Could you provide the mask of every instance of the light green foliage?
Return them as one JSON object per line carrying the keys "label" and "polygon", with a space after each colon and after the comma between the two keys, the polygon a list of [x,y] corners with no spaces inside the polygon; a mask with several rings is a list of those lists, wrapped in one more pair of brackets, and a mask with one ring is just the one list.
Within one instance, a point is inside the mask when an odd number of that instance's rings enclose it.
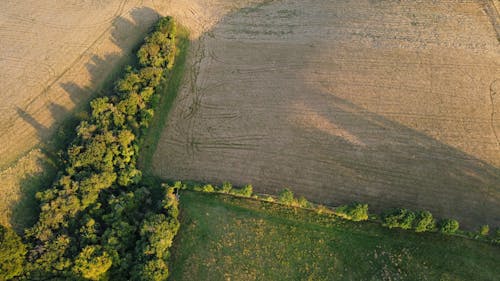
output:
{"label": "light green foliage", "polygon": [[416,232],[420,232],[431,231],[435,229],[435,220],[432,215],[429,211],[422,211],[420,212],[419,212],[414,222],[415,233]]}
{"label": "light green foliage", "polygon": [[202,189],[203,192],[207,192],[210,193],[215,191],[215,189],[212,185],[208,184],[207,184],[203,186]]}
{"label": "light green foliage", "polygon": [[338,215],[344,218],[355,221],[363,221],[368,219],[368,206],[367,204],[355,203],[351,203],[353,204],[341,206],[334,211]]}
{"label": "light green foliage", "polygon": [[232,189],[232,184],[228,182],[224,182],[221,187],[220,192],[225,193],[230,193],[230,192]]}
{"label": "light green foliage", "polygon": [[456,232],[459,228],[459,224],[457,220],[451,219],[442,219],[439,223],[439,231],[444,234],[452,234]]}
{"label": "light green foliage", "polygon": [[26,246],[22,243],[21,239],[13,230],[0,225],[0,280],[9,280],[15,277],[20,276],[23,272],[23,268],[26,252],[27,254]]}
{"label": "light green foliage", "polygon": [[92,246],[87,246],[83,249],[75,260],[75,264],[73,268],[74,271],[82,276],[87,279],[94,280],[98,280],[102,279],[112,265],[112,261],[108,253],[102,250],[101,246],[94,245]]}
{"label": "light green foliage", "polygon": [[293,205],[295,202],[294,194],[290,189],[286,188],[280,193],[279,197],[278,202],[289,206]]}
{"label": "light green foliage", "polygon": [[[158,65],[143,64],[138,70],[128,66],[125,76],[115,84],[115,94],[90,101],[90,115],[76,127],[76,135],[64,155],[64,168],[51,188],[37,194],[41,211],[38,222],[26,232],[26,238],[33,247],[28,251],[29,277],[41,280],[64,279],[80,279],[101,280],[109,278],[116,280],[129,280],[131,276],[130,268],[143,266],[149,270],[149,274],[157,274],[152,270],[166,268],[165,256],[178,227],[177,219],[177,204],[171,203],[168,208],[161,206],[160,201],[148,189],[141,186],[142,173],[137,166],[139,147],[143,134],[154,114],[153,107],[157,89],[166,72],[167,64],[172,64],[175,53],[175,35],[163,31],[176,31],[171,17],[160,20],[156,30],[145,39],[145,44],[159,44],[159,52],[147,58]],[[165,265],[136,256],[137,240],[143,241],[144,255],[150,255],[151,250]],[[151,212],[145,221],[145,210]],[[151,228],[158,232],[147,232]],[[169,193],[165,190],[156,192]]]}
{"label": "light green foliage", "polygon": [[230,189],[229,193],[234,195],[246,197],[251,197],[253,193],[253,189],[252,185],[249,184],[240,189],[236,188],[234,188]]}
{"label": "light green foliage", "polygon": [[482,236],[488,236],[490,231],[490,229],[489,225],[483,225],[480,227],[479,234]]}

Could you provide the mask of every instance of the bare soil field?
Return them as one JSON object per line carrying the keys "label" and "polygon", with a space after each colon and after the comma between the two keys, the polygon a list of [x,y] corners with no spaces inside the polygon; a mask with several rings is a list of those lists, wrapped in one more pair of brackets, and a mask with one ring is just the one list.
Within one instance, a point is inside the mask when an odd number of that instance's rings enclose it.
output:
{"label": "bare soil field", "polygon": [[185,179],[213,182],[231,181],[235,184],[252,183],[257,191],[274,193],[286,186],[316,202],[335,204],[357,201],[367,202],[373,210],[401,207],[431,210],[436,216],[458,218],[468,229],[484,223],[500,226],[500,22],[495,1],[332,1],[276,0],[253,4],[213,1],[191,2],[193,15],[173,12],[195,31],[188,61],[188,68],[182,88],[170,114],[153,162],[156,173],[164,178]]}

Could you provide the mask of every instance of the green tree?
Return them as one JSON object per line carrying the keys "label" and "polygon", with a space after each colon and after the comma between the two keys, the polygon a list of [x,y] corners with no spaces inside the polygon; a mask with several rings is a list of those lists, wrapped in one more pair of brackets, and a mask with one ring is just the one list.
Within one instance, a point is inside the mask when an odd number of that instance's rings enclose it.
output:
{"label": "green tree", "polygon": [[78,274],[87,279],[94,280],[99,280],[103,279],[110,268],[112,264],[111,258],[107,252],[103,250],[101,246],[95,245],[87,246],[83,249],[75,260],[75,264],[73,270]]}
{"label": "green tree", "polygon": [[368,219],[368,205],[366,204],[356,203],[352,203],[352,204],[339,207],[335,210],[337,215],[339,215],[347,219],[355,221],[363,221]]}
{"label": "green tree", "polygon": [[415,213],[409,210],[401,208],[397,209],[394,209],[384,214],[383,219],[383,225],[387,227],[392,228],[398,227],[404,229],[408,229],[412,228],[413,222],[416,218]]}
{"label": "green tree", "polygon": [[22,242],[20,237],[11,229],[7,228],[0,224],[0,280],[9,280],[22,274],[23,274],[23,266],[25,262],[25,256],[27,252],[26,247]]}
{"label": "green tree", "polygon": [[278,201],[279,203],[284,204],[290,206],[294,204],[295,202],[294,194],[290,189],[286,188],[285,189],[281,191],[279,196]]}
{"label": "green tree", "polygon": [[444,234],[452,234],[456,232],[459,228],[459,223],[457,220],[453,219],[442,219],[439,224],[439,231]]}
{"label": "green tree", "polygon": [[435,220],[432,215],[429,211],[422,211],[420,212],[419,212],[415,220],[414,224],[415,232],[419,232],[432,231],[435,227]]}

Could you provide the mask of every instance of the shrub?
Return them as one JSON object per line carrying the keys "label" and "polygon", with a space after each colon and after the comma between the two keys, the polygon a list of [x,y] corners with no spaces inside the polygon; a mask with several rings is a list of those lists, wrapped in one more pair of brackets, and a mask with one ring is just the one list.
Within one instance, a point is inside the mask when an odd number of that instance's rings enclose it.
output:
{"label": "shrub", "polygon": [[230,193],[230,192],[232,188],[232,184],[228,182],[224,182],[221,187],[220,192],[225,193]]}
{"label": "shrub", "polygon": [[422,211],[418,213],[418,214],[414,224],[415,232],[419,232],[432,231],[435,227],[435,220],[432,215],[429,211]]}
{"label": "shrub", "polygon": [[264,200],[270,202],[275,202],[275,199],[272,197],[271,196],[267,196]]}
{"label": "shrub", "polygon": [[315,210],[319,214],[321,214],[326,213],[324,214],[332,213],[332,211],[330,209],[323,205],[318,205]]}
{"label": "shrub", "polygon": [[301,196],[296,200],[298,205],[298,206],[303,208],[307,208],[311,207],[311,203],[303,196]]}
{"label": "shrub", "polygon": [[212,185],[208,184],[207,184],[202,187],[202,191],[205,192],[211,193],[215,191],[215,189]]}
{"label": "shrub", "polygon": [[490,229],[489,225],[483,225],[480,227],[479,234],[482,236],[488,236],[489,234]]}
{"label": "shrub", "polygon": [[439,224],[439,231],[444,234],[452,234],[456,232],[459,228],[459,223],[457,220],[453,219],[442,219]]}
{"label": "shrub", "polygon": [[244,187],[243,188],[241,191],[241,195],[245,197],[251,197],[253,193],[253,189],[252,185],[249,184]]}
{"label": "shrub", "polygon": [[415,213],[409,210],[400,208],[399,209],[395,209],[388,212],[383,216],[383,226],[385,226],[389,228],[393,228],[398,227],[404,229],[410,229],[412,226],[413,222],[415,219]]}
{"label": "shrub", "polygon": [[253,193],[253,189],[252,185],[247,185],[240,189],[234,188],[232,188],[229,193],[235,195],[246,197],[251,197]]}
{"label": "shrub", "polygon": [[497,244],[500,244],[500,227],[498,227],[494,230],[496,231],[494,232],[492,241]]}
{"label": "shrub", "polygon": [[357,203],[353,203],[349,205],[345,205],[340,207],[335,210],[337,215],[339,215],[347,219],[355,221],[363,221],[368,219],[368,205],[366,204]]}
{"label": "shrub", "polygon": [[292,191],[287,188],[286,188],[280,193],[279,197],[278,202],[289,206],[293,205],[295,201],[294,194]]}

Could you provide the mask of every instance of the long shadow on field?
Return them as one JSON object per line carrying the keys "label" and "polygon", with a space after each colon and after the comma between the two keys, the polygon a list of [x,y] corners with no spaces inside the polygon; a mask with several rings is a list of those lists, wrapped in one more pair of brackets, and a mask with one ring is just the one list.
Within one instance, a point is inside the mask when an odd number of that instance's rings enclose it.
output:
{"label": "long shadow on field", "polygon": [[[358,201],[367,202],[372,210],[379,211],[394,207],[431,210],[436,216],[457,218],[465,227],[472,228],[484,224],[500,226],[500,170],[486,162],[376,113],[371,112],[325,89],[311,87],[311,81],[299,81],[298,89],[307,89],[300,95],[291,95],[273,99],[273,91],[280,91],[276,81],[268,81],[281,66],[269,63],[279,56],[292,66],[302,63],[287,50],[271,53],[258,44],[251,47],[257,36],[263,26],[256,24],[255,30],[240,31],[248,37],[242,40],[233,34],[218,34],[219,31],[240,32],[235,26],[220,26],[226,21],[232,22],[234,14],[264,11],[263,5],[256,5],[227,15],[200,39],[192,43],[191,63],[192,75],[184,82],[187,93],[180,95],[182,102],[171,122],[170,131],[163,134],[164,142],[159,149],[166,160],[158,156],[155,161],[156,171],[169,178],[216,182],[231,181],[237,184],[243,184],[250,180],[258,192],[274,192],[288,186],[313,201],[334,205]],[[219,58],[216,50],[203,50],[215,42],[225,42],[218,47],[237,46],[255,54],[250,53],[228,58],[223,48]],[[288,115],[304,113],[314,116],[310,124],[298,123]],[[227,73],[227,77],[208,85],[210,71]],[[248,83],[248,92],[229,92],[220,89],[239,89],[242,83]],[[284,37],[271,49],[275,50],[281,46],[288,33],[278,30],[277,34]],[[239,23],[260,22],[249,15],[245,20],[233,20]],[[268,86],[267,92],[256,90],[260,84]],[[255,57],[264,61],[266,65],[255,65]],[[246,73],[245,77],[231,77],[232,73]],[[196,81],[198,73],[203,73],[204,81]],[[285,77],[294,83],[302,77]],[[271,46],[274,42],[267,37],[263,41]],[[253,139],[263,135],[271,140],[263,138],[252,143]],[[252,123],[252,118],[267,118]],[[214,108],[222,113],[217,117],[214,113]],[[247,132],[242,133],[241,126],[246,126]],[[324,101],[320,106],[314,100]],[[282,110],[271,114],[274,108]],[[275,26],[287,26],[285,22]],[[192,105],[185,101],[193,99]]]}
{"label": "long shadow on field", "polygon": [[[113,89],[114,81],[122,75],[125,66],[134,62],[136,49],[142,42],[147,30],[161,16],[156,12],[148,7],[134,9],[130,13],[132,20],[122,17],[115,18],[111,27],[111,39],[120,51],[108,54],[103,57],[93,56],[85,68],[90,76],[89,86],[83,87],[74,83],[59,83],[73,103],[77,105],[76,110],[70,110],[56,103],[52,102],[47,105],[52,119],[63,121],[48,128],[38,121],[34,116],[20,108],[17,108],[18,115],[27,123],[36,129],[38,135],[42,140],[50,136],[49,141],[41,144],[41,149],[46,156],[48,160],[38,159],[39,163],[43,168],[44,172],[25,176],[21,181],[21,198],[12,208],[11,223],[17,231],[30,226],[35,222],[38,211],[38,203],[35,197],[36,192],[43,190],[51,185],[57,170],[60,168],[61,154],[75,136],[75,128],[82,118],[86,116],[85,112],[88,108],[88,100],[94,96],[108,95]],[[132,29],[133,37],[122,35],[126,33],[130,34]],[[113,69],[109,72],[109,65],[114,65]],[[145,19],[154,19],[149,22],[145,23]]]}
{"label": "long shadow on field", "polygon": [[[487,163],[417,131],[390,120],[380,115],[371,112],[331,93],[311,90],[311,99],[317,94],[328,106],[328,115],[321,111],[315,113],[323,122],[320,128],[311,124],[307,126],[292,124],[305,134],[322,141],[309,140],[311,148],[309,157],[327,163],[323,170],[327,170],[330,165],[333,173],[324,176],[317,186],[308,187],[308,193],[312,192],[316,198],[327,203],[345,203],[351,201],[363,201],[369,203],[372,209],[379,211],[392,207],[403,207],[429,210],[439,216],[458,218],[463,225],[470,228],[483,224],[500,225],[500,170]],[[328,132],[325,127],[336,128],[335,133]]]}

